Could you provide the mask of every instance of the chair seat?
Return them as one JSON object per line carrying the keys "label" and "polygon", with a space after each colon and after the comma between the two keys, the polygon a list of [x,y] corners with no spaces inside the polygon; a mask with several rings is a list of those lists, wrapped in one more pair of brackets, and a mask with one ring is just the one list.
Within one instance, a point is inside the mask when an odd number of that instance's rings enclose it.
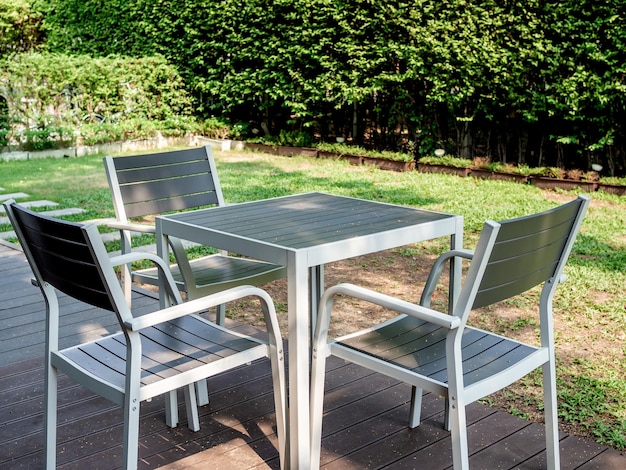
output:
{"label": "chair seat", "polygon": [[[197,380],[184,375],[188,374],[201,377],[208,377],[229,369],[237,365],[242,365],[257,359],[267,357],[267,345],[250,337],[244,337],[220,327],[195,315],[188,315],[144,330],[140,333],[142,341],[141,382],[141,401],[148,399],[165,392],[160,382],[167,380],[180,381],[180,387]],[[52,354],[52,364],[76,379],[91,373],[100,380],[93,383],[97,388],[96,392],[117,403],[123,403],[123,391],[125,386],[126,364],[126,342],[123,334],[119,333],[88,343],[83,344],[57,352]],[[103,381],[110,386],[107,391],[103,390]],[[230,361],[220,361],[226,357],[230,357]],[[176,388],[169,385],[167,389]]]}
{"label": "chair seat", "polygon": [[[444,386],[448,383],[446,357],[446,336],[449,330],[410,316],[400,315],[376,328],[338,339],[330,345],[334,355],[343,356],[339,349],[344,348],[363,353],[387,363],[391,363],[432,380],[434,391],[439,391],[439,385]],[[535,347],[479,329],[465,327],[462,339],[463,375],[465,387],[497,374],[501,373],[514,366],[540,349]],[[354,355],[350,354],[350,360],[355,361]]]}
{"label": "chair seat", "polygon": [[[268,282],[286,277],[285,267],[265,262],[243,258],[216,254],[195,259],[190,261],[190,266],[194,275],[197,289],[202,289],[205,295],[243,284],[259,285]],[[156,268],[133,271],[133,281],[148,284],[156,284],[158,277],[158,272]],[[178,265],[170,265],[171,272],[180,290],[186,290],[185,284]]]}

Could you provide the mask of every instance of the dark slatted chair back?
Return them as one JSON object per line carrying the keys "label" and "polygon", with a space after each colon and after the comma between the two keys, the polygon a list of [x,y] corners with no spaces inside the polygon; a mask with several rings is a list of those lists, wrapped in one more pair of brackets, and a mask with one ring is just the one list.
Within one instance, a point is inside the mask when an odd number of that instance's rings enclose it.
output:
{"label": "dark slatted chair back", "polygon": [[35,213],[14,203],[10,207],[16,226],[25,242],[24,250],[32,265],[38,272],[38,281],[48,283],[60,291],[86,303],[112,311],[115,311],[106,282],[103,279],[99,266],[94,257],[93,250],[85,226],[69,222],[64,222]]}
{"label": "dark slatted chair back", "polygon": [[579,199],[545,212],[502,222],[490,257],[473,304],[473,309],[495,303],[522,293],[554,277],[561,269],[566,260],[571,247],[568,241],[573,241],[575,234],[572,229],[577,222],[583,200]]}
{"label": "dark slatted chair back", "polygon": [[[148,154],[116,157],[108,156],[103,158],[117,220],[108,225],[120,231],[122,253],[130,253],[133,249],[133,233],[156,234],[156,228],[152,217],[180,211],[185,211],[225,205],[211,146]],[[281,266],[237,256],[230,256],[224,251],[201,257],[188,258],[184,240],[170,236],[167,240],[177,262],[170,269],[180,291],[185,293],[187,299],[195,299],[238,285],[261,285],[286,276],[286,269]],[[125,296],[130,299],[131,282],[154,285],[159,285],[156,268],[130,270],[131,266],[123,268],[122,274]],[[220,305],[215,320],[222,325],[225,319],[225,306]]]}
{"label": "dark slatted chair back", "polygon": [[119,188],[127,217],[139,217],[207,206],[223,204],[223,198],[212,160],[207,158],[207,150],[203,147],[189,149],[125,157],[111,158],[110,161],[115,169],[115,175],[108,175],[116,178],[118,184],[111,186]]}

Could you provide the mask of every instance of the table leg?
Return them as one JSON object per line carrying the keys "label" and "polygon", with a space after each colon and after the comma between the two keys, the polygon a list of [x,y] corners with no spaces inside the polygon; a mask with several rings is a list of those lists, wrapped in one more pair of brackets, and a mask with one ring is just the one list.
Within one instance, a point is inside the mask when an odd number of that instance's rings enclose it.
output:
{"label": "table leg", "polygon": [[[458,258],[452,258],[450,261],[449,293],[448,308],[450,313],[453,312],[455,306],[461,289],[462,269],[462,260]],[[459,250],[463,249],[463,217],[458,216],[456,222],[456,229],[455,233],[451,235],[450,246],[451,250]]]}
{"label": "table leg", "polygon": [[[179,421],[178,410],[178,404],[177,391],[175,390],[169,392],[165,398],[165,403],[166,421],[169,426],[175,427]],[[155,240],[157,251],[157,255],[164,260],[169,261],[169,247],[167,235],[163,235],[159,219],[157,217],[155,224]],[[159,299],[159,304],[161,309],[170,306],[170,297],[166,295],[165,282],[160,275],[158,279]],[[187,407],[192,406],[187,400]]]}
{"label": "table leg", "polygon": [[310,318],[310,337],[312,341],[317,321],[317,314],[319,305],[319,301],[324,291],[324,265],[320,265],[309,268],[309,274]]}
{"label": "table leg", "polygon": [[288,256],[287,268],[288,272],[288,346],[289,408],[288,457],[291,470],[307,469],[310,465],[310,454],[309,443],[310,439],[309,408],[310,356],[309,337],[309,273],[306,256],[300,252],[290,252]]}

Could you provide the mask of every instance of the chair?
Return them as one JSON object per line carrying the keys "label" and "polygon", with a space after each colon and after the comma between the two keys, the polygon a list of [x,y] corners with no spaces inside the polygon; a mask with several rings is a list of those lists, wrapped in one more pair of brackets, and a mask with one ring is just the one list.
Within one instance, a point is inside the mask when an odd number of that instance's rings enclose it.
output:
{"label": "chair", "polygon": [[[446,397],[446,426],[451,432],[454,469],[467,469],[469,465],[465,408],[469,404],[507,386],[541,366],[543,374],[547,460],[549,468],[559,469],[559,459],[552,302],[556,287],[564,279],[563,270],[589,202],[587,197],[581,196],[576,200],[545,212],[499,223],[489,221],[485,223],[475,251],[458,250],[443,254],[434,265],[425,286],[419,306],[351,284],[342,284],[329,288],[321,298],[318,322],[314,336],[311,393],[311,432],[312,468],[319,467],[325,367],[326,356],[333,355],[389,376],[413,386],[409,427],[419,426],[422,389]],[[535,346],[467,326],[468,317],[471,310],[498,302],[524,292],[543,282],[538,309],[541,337],[540,346]],[[399,315],[372,328],[327,342],[328,330],[334,298],[339,294],[364,300],[397,311]],[[461,290],[450,315],[430,309],[430,300],[444,266],[453,257],[471,259]]]}
{"label": "chair", "polygon": [[[221,206],[225,204],[210,146],[166,152],[114,158],[110,156],[104,157],[104,164],[114,205],[117,221],[108,225],[120,230],[122,241],[122,254],[132,250],[131,232],[155,233],[155,225],[129,222],[131,218],[149,218],[164,213],[210,206]],[[170,269],[181,292],[185,292],[188,299],[193,299],[241,284],[260,285],[286,276],[286,269],[281,266],[249,259],[230,256],[222,252],[189,261],[181,240],[170,236],[170,245],[176,261]],[[158,286],[157,268],[142,269],[131,273],[129,268],[125,268],[123,274],[125,292],[129,298],[131,281]],[[225,316],[225,306],[220,304],[217,308],[217,324],[223,324]]]}
{"label": "chair", "polygon": [[[123,406],[124,414],[123,443],[124,468],[137,468],[140,402],[181,388],[185,390],[189,428],[199,430],[194,382],[268,356],[271,362],[280,457],[283,465],[285,446],[285,378],[282,343],[272,299],[265,291],[253,286],[240,286],[184,303],[166,264],[158,256],[148,253],[133,253],[109,258],[96,226],[62,221],[38,214],[9,201],[4,206],[35,276],[34,283],[39,286],[46,301],[45,440],[46,468],[55,469],[56,452],[57,378],[59,370],[95,393]],[[154,262],[160,269],[173,306],[134,317],[113,267],[145,258]],[[57,291],[80,301],[113,312],[118,320],[121,332],[60,350],[58,345],[61,311],[66,302],[57,300]],[[234,332],[196,315],[216,305],[246,297],[254,296],[260,299],[270,340],[264,341]]]}
{"label": "chair", "polygon": [[[214,206],[221,206],[225,204],[210,145],[167,152],[113,158],[109,156],[104,157],[104,165],[112,197],[117,221],[108,225],[119,230],[121,236],[122,254],[132,252],[132,233],[155,234],[155,226],[151,223],[133,223],[129,219],[150,219],[162,213]],[[284,267],[260,261],[229,256],[224,252],[189,260],[182,240],[169,236],[169,243],[177,263],[169,267],[180,291],[185,293],[188,300],[212,294],[231,287],[244,284],[257,286],[287,276]],[[157,267],[132,271],[128,264],[122,267],[122,278],[126,299],[130,299],[132,282],[159,286]],[[198,381],[197,385],[197,405],[206,405],[209,401],[209,393],[205,381]],[[216,305],[216,322],[223,326],[225,319],[225,304]],[[168,414],[168,423],[176,420]]]}

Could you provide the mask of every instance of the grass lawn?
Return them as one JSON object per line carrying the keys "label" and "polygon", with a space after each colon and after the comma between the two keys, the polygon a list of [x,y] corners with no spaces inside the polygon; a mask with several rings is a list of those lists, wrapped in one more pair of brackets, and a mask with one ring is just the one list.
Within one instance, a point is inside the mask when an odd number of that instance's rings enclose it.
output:
{"label": "grass lawn", "polygon": [[[626,448],[626,221],[626,198],[602,193],[595,193],[566,270],[569,280],[558,289],[554,304],[557,339],[559,410],[562,425],[574,432],[592,436],[619,449]],[[485,219],[501,220],[543,210],[574,198],[577,194],[541,190],[530,185],[433,174],[387,172],[368,167],[355,167],[339,161],[304,158],[293,158],[233,151],[215,154],[225,198],[231,203],[315,190],[459,214],[465,217],[465,247],[473,247]],[[0,162],[0,193],[26,192],[34,199],[47,199],[60,203],[61,207],[81,207],[87,211],[73,219],[78,220],[115,216],[100,155],[75,158]],[[472,320],[474,324],[491,326],[525,338],[537,336],[537,328],[531,307],[537,302],[531,293],[508,303],[507,307],[519,311],[514,317],[504,315],[497,309],[477,311]],[[535,419],[541,400],[538,396],[538,373],[493,398],[494,403],[516,414]],[[405,255],[436,254],[447,248],[443,242],[432,242],[404,250]],[[0,225],[0,232],[10,228]]]}

